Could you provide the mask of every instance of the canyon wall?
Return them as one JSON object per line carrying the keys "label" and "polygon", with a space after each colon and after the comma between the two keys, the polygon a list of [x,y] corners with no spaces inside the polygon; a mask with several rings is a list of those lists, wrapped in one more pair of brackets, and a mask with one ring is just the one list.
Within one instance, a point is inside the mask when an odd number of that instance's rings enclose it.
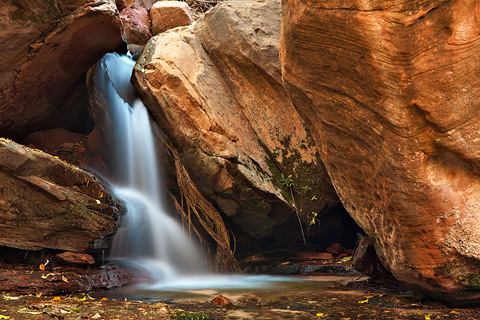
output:
{"label": "canyon wall", "polygon": [[296,108],[312,133],[323,161],[342,202],[355,220],[375,242],[376,250],[383,262],[398,279],[441,299],[456,303],[465,303],[478,299],[480,263],[480,120],[479,116],[480,80],[477,75],[480,70],[480,2],[467,0],[383,1],[370,0],[326,1],[283,0],[280,56],[284,81]]}

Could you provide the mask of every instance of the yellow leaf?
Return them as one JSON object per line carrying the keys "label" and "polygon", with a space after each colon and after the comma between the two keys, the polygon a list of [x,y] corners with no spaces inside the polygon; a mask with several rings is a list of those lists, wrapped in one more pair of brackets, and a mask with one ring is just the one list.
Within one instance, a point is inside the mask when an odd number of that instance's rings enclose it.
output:
{"label": "yellow leaf", "polygon": [[431,320],[431,314],[427,315],[424,315],[425,319],[426,320]]}
{"label": "yellow leaf", "polygon": [[51,300],[57,302],[62,300],[61,299],[59,296],[58,296],[55,297]]}
{"label": "yellow leaf", "polygon": [[358,301],[358,303],[364,304],[362,303],[368,303],[369,299],[365,299],[365,300]]}
{"label": "yellow leaf", "polygon": [[0,315],[0,319],[10,319],[10,316],[8,316]]}
{"label": "yellow leaf", "polygon": [[104,297],[100,300],[103,301],[108,301],[108,298]]}
{"label": "yellow leaf", "polygon": [[324,313],[317,313],[316,316],[319,317],[323,317],[324,315]]}
{"label": "yellow leaf", "polygon": [[95,300],[95,298],[93,298],[87,294],[86,297],[90,300]]}
{"label": "yellow leaf", "polygon": [[345,262],[350,261],[352,258],[352,256],[348,256],[343,258],[339,261]]}
{"label": "yellow leaf", "polygon": [[69,282],[67,278],[66,277],[62,275],[62,281],[66,282],[67,284]]}
{"label": "yellow leaf", "polygon": [[79,301],[85,301],[87,297],[85,295],[83,298],[79,298],[75,297],[72,299]]}
{"label": "yellow leaf", "polygon": [[39,267],[39,268],[41,271],[45,271],[45,265],[44,264],[40,264]]}
{"label": "yellow leaf", "polygon": [[42,296],[42,292],[38,292],[40,293],[36,293],[36,296],[40,298]]}

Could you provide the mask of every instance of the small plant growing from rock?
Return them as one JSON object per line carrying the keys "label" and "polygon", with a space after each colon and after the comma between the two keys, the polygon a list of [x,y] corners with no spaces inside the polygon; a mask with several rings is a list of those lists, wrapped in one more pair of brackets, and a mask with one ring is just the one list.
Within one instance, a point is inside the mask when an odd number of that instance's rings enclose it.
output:
{"label": "small plant growing from rock", "polygon": [[281,175],[281,184],[289,189],[291,198],[292,200],[292,206],[294,207],[295,211],[300,227],[304,243],[306,246],[306,240],[301,220],[298,211],[298,209],[295,203],[295,199],[293,195],[293,191],[295,188],[293,181],[290,177],[285,177],[283,173]]}
{"label": "small plant growing from rock", "polygon": [[311,226],[314,225],[317,221],[320,225],[320,221],[317,219],[318,213],[314,211],[312,211],[310,217],[309,225]]}

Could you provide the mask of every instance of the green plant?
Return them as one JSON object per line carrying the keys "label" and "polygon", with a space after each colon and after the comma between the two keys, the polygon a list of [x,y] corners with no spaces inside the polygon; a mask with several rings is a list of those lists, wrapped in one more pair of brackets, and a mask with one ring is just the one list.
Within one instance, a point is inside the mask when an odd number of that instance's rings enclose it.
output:
{"label": "green plant", "polygon": [[310,186],[306,185],[307,186],[303,186],[302,188],[304,192],[305,193],[312,190]]}
{"label": "green plant", "polygon": [[321,223],[320,222],[317,218],[318,214],[318,213],[313,211],[312,210],[311,215],[309,223],[310,226],[314,225],[317,222]]}
{"label": "green plant", "polygon": [[296,207],[295,199],[293,195],[293,190],[295,186],[292,179],[289,177],[285,177],[283,173],[281,175],[281,181],[282,185],[283,185],[289,189],[291,198],[292,200],[292,206],[294,207],[295,211],[300,227],[304,243],[306,246],[306,240],[305,235],[300,217],[297,206]]}
{"label": "green plant", "polygon": [[209,320],[209,319],[213,320],[211,317],[202,313],[196,312],[198,313],[189,312],[181,310],[176,310],[170,315],[171,319],[178,320]]}
{"label": "green plant", "polygon": [[286,187],[290,189],[295,188],[293,181],[290,177],[285,177],[283,173],[281,175],[281,184]]}

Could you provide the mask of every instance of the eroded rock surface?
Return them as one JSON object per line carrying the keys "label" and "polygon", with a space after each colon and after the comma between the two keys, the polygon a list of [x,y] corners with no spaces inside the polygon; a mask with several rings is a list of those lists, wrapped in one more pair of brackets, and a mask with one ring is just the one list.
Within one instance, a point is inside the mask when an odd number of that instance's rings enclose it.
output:
{"label": "eroded rock surface", "polygon": [[4,139],[0,139],[0,246],[4,246],[26,250],[38,250],[44,248],[79,252],[99,250],[108,248],[111,234],[117,227],[111,200],[103,188],[93,176],[54,157],[37,150],[31,149]]}
{"label": "eroded rock surface", "polygon": [[23,1],[12,1],[0,7],[0,44],[2,48],[0,55],[0,126],[0,136],[15,138],[21,138],[34,131],[59,127],[78,132],[88,129],[87,93],[85,83],[85,71],[104,54],[117,48],[122,42],[119,27],[114,24],[118,12],[114,3],[109,1],[95,1],[77,0],[56,2],[48,1],[27,2]]}
{"label": "eroded rock surface", "polygon": [[442,299],[458,303],[466,303],[479,298],[480,250],[480,155],[480,120],[479,115],[480,79],[477,75],[480,70],[480,2],[467,0],[447,1],[438,0],[393,2],[377,1],[315,1],[283,0],[283,21],[280,51],[284,80],[296,107],[312,132],[328,172],[344,205],[357,222],[374,241],[377,252],[384,263],[398,279]]}
{"label": "eroded rock surface", "polygon": [[232,1],[223,3],[211,10],[193,26],[171,30],[154,37],[148,42],[135,68],[133,80],[135,86],[162,129],[172,140],[181,154],[182,162],[200,189],[229,219],[249,236],[257,240],[270,236],[282,237],[286,227],[293,229],[297,239],[301,241],[300,228],[294,214],[293,206],[297,208],[304,222],[309,219],[311,212],[319,212],[338,203],[337,198],[319,158],[318,153],[311,138],[282,85],[278,52],[278,41],[280,26],[280,1]]}

